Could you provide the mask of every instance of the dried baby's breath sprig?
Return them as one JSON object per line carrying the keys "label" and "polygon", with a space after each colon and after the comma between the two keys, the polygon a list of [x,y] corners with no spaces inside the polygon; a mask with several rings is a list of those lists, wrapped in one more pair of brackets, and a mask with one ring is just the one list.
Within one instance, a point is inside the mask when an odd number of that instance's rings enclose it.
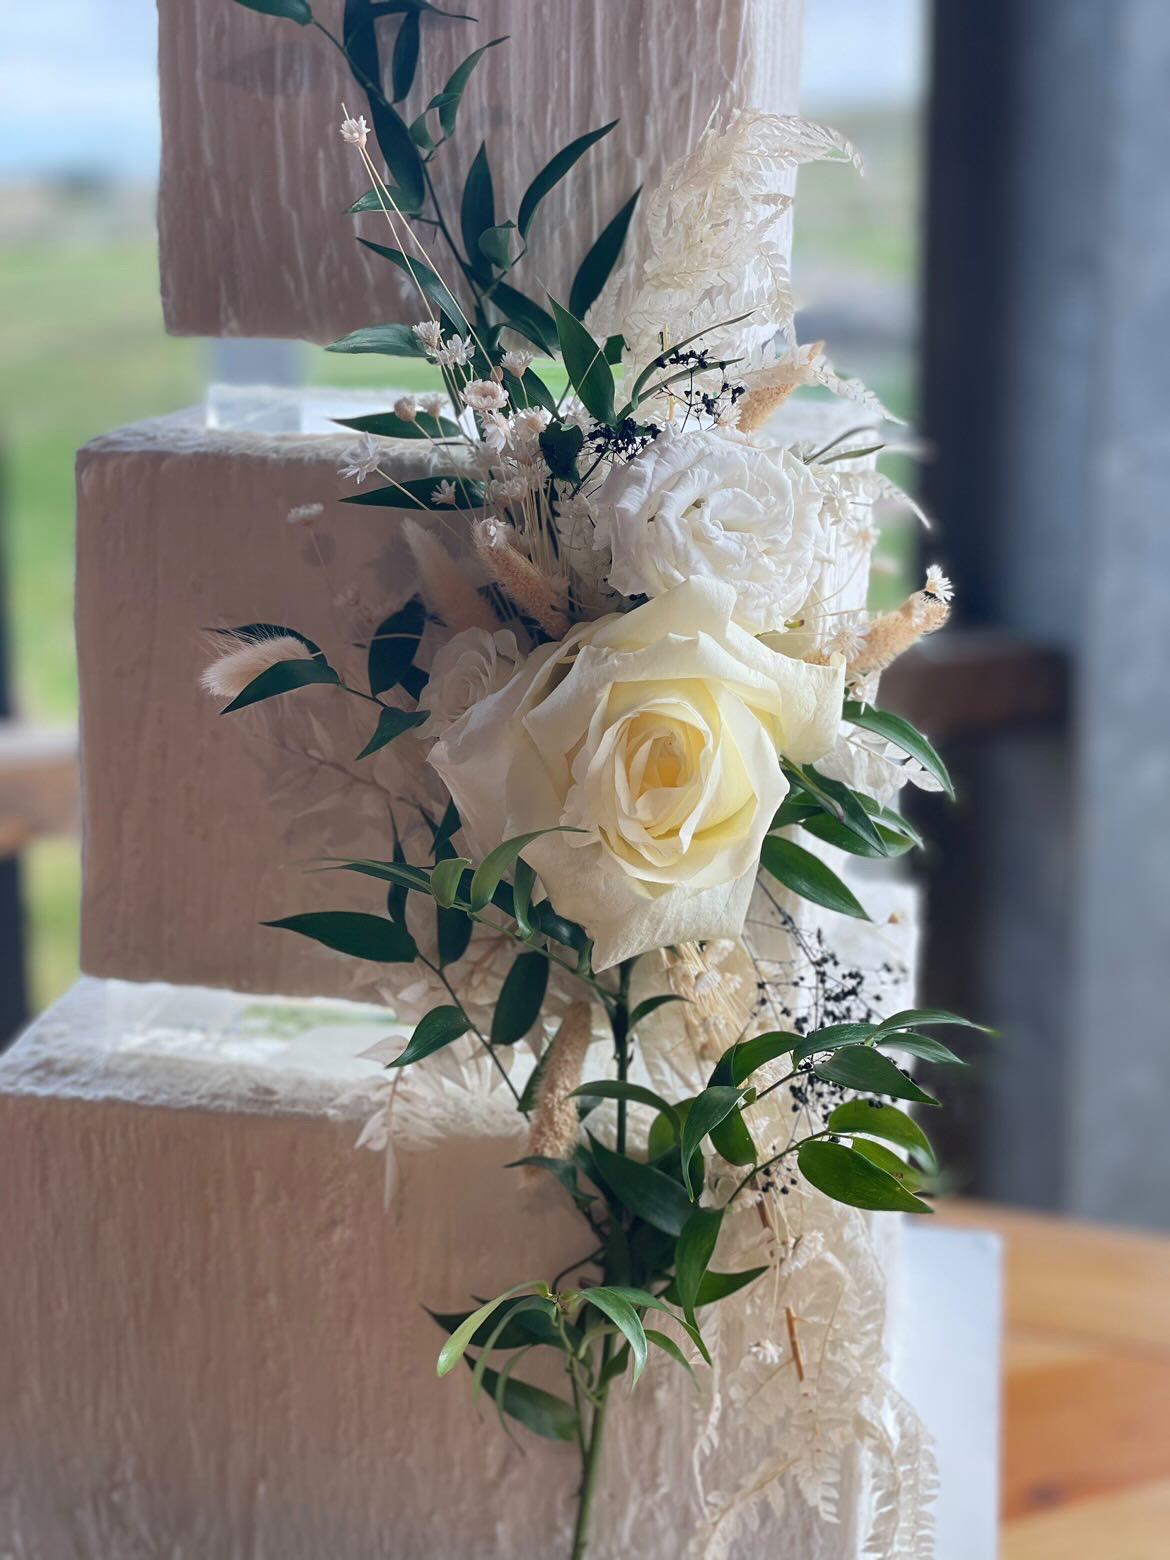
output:
{"label": "dried baby's breath sprig", "polygon": [[490,632],[499,627],[499,621],[488,603],[464,575],[458,564],[439,541],[414,520],[407,518],[402,521],[402,532],[413,557],[418,577],[419,589],[427,608],[455,633],[470,628],[480,628]]}
{"label": "dried baby's breath sprig", "polygon": [[577,1002],[569,1008],[552,1042],[538,1092],[536,1107],[529,1133],[528,1151],[530,1155],[558,1159],[569,1157],[578,1140],[579,1118],[571,1093],[581,1082],[584,1063],[592,1035],[591,1010],[588,1002]]}
{"label": "dried baby's breath sprig", "polygon": [[921,638],[942,628],[950,617],[950,598],[953,593],[946,577],[937,570],[928,575],[925,587],[912,595],[896,610],[878,615],[871,621],[859,653],[849,660],[846,671],[847,680],[854,683],[880,673]]}
{"label": "dried baby's breath sprig", "polygon": [[663,952],[667,968],[667,980],[672,992],[685,1000],[688,1005],[685,1015],[687,1026],[703,1054],[716,1054],[738,1039],[752,1018],[755,990],[734,967],[737,944],[729,939],[719,939],[706,944],[686,943]]}
{"label": "dried baby's breath sprig", "polygon": [[489,517],[477,525],[474,534],[477,549],[500,586],[521,612],[535,620],[551,639],[561,639],[569,631],[569,620],[564,609],[566,592],[564,582],[549,579],[513,545],[511,528]]}

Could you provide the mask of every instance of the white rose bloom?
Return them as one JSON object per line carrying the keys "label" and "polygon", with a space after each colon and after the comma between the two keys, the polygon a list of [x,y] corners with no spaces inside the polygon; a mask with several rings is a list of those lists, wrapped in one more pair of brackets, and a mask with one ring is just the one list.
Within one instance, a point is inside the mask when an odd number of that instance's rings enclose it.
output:
{"label": "white rose bloom", "polygon": [[440,737],[452,723],[507,684],[524,660],[512,631],[501,629],[492,632],[476,627],[458,633],[437,651],[428,681],[418,699],[419,708],[429,712],[429,720],[417,731],[420,738]]}
{"label": "white rose bloom", "polygon": [[523,851],[561,914],[580,922],[594,941],[594,967],[600,970],[652,949],[698,939],[737,937],[747,912],[763,837],[788,788],[779,755],[815,762],[832,744],[839,724],[844,665],[815,666],[774,653],[731,621],[736,599],[731,587],[699,577],[630,612],[578,625],[560,643],[541,646],[502,690],[474,703],[431,750],[430,758],[460,810],[466,834],[477,857],[517,834],[568,825],[584,832],[543,835]]}
{"label": "white rose bloom", "polygon": [[610,585],[624,594],[657,596],[685,580],[702,576],[726,582],[736,590],[735,621],[755,634],[779,629],[801,609],[828,556],[828,521],[822,514],[823,492],[810,469],[787,449],[760,449],[713,430],[680,433],[667,428],[635,460],[615,468],[595,496],[595,545],[611,549]]}

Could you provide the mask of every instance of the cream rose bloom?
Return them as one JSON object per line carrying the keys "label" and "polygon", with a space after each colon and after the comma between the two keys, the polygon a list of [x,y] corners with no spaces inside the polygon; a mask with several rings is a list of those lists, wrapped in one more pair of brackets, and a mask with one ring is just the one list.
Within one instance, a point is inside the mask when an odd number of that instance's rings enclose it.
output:
{"label": "cream rose bloom", "polygon": [[657,596],[685,580],[700,577],[725,581],[736,589],[735,621],[755,634],[779,629],[800,610],[828,555],[828,519],[823,513],[823,491],[810,469],[787,449],[761,449],[714,429],[683,432],[667,428],[636,459],[614,469],[596,495],[595,545],[611,549],[610,585],[623,594]]}
{"label": "cream rose bloom", "polygon": [[456,720],[480,701],[497,692],[511,679],[523,659],[514,634],[504,628],[491,632],[474,626],[457,634],[437,651],[428,681],[419,696],[418,707],[429,712],[429,717],[417,734],[424,738],[438,738]]}
{"label": "cream rose bloom", "polygon": [[538,648],[505,688],[468,708],[429,754],[459,809],[471,848],[479,858],[502,841],[533,830],[568,826],[584,832],[545,835],[524,849],[559,913],[581,923],[594,941],[594,968],[601,970],[646,951],[686,941],[739,935],[747,911],[762,841],[788,786],[779,766],[781,753],[803,763],[819,759],[836,737],[843,691],[843,666],[809,665],[771,651],[733,622],[735,591],[711,579],[694,579],[627,613],[576,626],[563,641]]}

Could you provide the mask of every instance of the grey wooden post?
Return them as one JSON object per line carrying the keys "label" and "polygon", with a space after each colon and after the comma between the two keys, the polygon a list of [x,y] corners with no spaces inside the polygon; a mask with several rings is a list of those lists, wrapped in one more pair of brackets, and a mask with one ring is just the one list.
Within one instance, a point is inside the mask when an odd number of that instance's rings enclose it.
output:
{"label": "grey wooden post", "polygon": [[1170,9],[1160,0],[992,0],[977,8],[935,5],[924,415],[939,456],[927,480],[973,623],[1002,625],[1068,651],[1075,681],[1072,731],[1004,737],[965,757],[969,789],[967,869],[945,869],[934,894],[951,946],[937,979],[1004,1026],[1005,1038],[982,1093],[978,1188],[986,1194],[1139,1223],[1170,1225],[1170,1048],[1167,1015],[1170,981],[1170,720],[1164,709],[1170,611],[1170,229]]}

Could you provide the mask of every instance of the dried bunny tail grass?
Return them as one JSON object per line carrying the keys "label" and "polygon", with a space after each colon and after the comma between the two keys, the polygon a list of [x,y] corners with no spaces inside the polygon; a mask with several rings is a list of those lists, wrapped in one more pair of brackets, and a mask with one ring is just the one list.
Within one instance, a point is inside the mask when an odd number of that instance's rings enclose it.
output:
{"label": "dried bunny tail grass", "polygon": [[529,1133],[529,1155],[554,1158],[567,1158],[578,1141],[579,1119],[571,1093],[580,1083],[585,1059],[592,1037],[591,1009],[588,1002],[577,1002],[570,1007],[552,1041],[538,1091],[536,1107]]}
{"label": "dried bunny tail grass", "polygon": [[553,640],[563,638],[570,628],[569,620],[564,610],[565,588],[563,583],[550,580],[514,547],[509,539],[509,527],[490,518],[477,524],[474,532],[477,549],[502,589],[520,610],[536,621]]}
{"label": "dried bunny tail grass", "polygon": [[950,603],[939,594],[928,588],[912,594],[897,610],[878,615],[870,623],[860,652],[847,663],[846,680],[853,683],[879,674],[921,638],[942,628],[950,616]]}
{"label": "dried bunny tail grass", "polygon": [[824,343],[820,341],[797,349],[773,368],[764,370],[752,376],[753,384],[737,405],[737,425],[740,432],[749,434],[758,430],[768,419],[808,377],[808,369],[821,353]]}
{"label": "dried bunny tail grass", "polygon": [[453,633],[477,627],[492,633],[500,623],[488,603],[465,577],[442,543],[413,520],[407,518],[402,521],[402,532],[413,557],[418,574],[419,588],[428,609],[442,620]]}
{"label": "dried bunny tail grass", "polygon": [[216,699],[230,701],[238,697],[260,674],[278,663],[312,658],[312,652],[304,642],[292,635],[283,634],[251,639],[220,655],[205,668],[199,679],[204,690]]}

